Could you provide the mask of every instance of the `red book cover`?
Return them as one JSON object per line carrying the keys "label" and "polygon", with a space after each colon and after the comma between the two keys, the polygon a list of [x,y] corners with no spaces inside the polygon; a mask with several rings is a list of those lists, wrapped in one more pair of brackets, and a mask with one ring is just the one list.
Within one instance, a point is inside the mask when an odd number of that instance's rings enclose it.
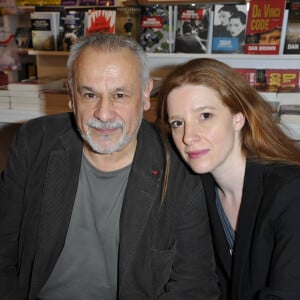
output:
{"label": "red book cover", "polygon": [[279,54],[280,44],[282,38],[282,29],[284,12],[286,4],[286,0],[251,0],[249,8],[246,32],[246,36],[244,54]]}
{"label": "red book cover", "polygon": [[89,9],[89,10],[85,12],[84,23],[84,31],[85,35],[88,35],[93,32],[103,32],[115,34],[116,16],[116,10],[114,9]]}
{"label": "red book cover", "polygon": [[252,86],[255,86],[256,84],[256,69],[254,68],[235,68],[236,71],[245,78],[248,83]]}
{"label": "red book cover", "polygon": [[290,1],[290,4],[287,25],[285,40],[284,54],[300,54],[300,1]]}
{"label": "red book cover", "polygon": [[266,85],[269,86],[277,86],[277,87],[282,89],[293,88],[298,88],[299,86],[299,70],[295,69],[266,69]]}

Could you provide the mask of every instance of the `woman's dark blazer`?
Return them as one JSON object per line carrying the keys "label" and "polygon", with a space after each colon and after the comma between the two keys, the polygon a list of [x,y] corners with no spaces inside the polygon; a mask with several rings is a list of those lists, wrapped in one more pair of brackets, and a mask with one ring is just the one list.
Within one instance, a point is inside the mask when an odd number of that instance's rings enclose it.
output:
{"label": "woman's dark blazer", "polygon": [[215,186],[211,175],[204,175],[203,178],[206,191],[217,265],[220,281],[222,300],[258,300],[270,299],[293,300],[300,300],[300,169],[296,167],[285,165],[263,164],[252,161],[247,162],[244,182],[242,202],[237,225],[235,245],[233,251],[232,260],[228,245],[217,211],[215,203]]}
{"label": "woman's dark blazer", "polygon": [[[198,175],[191,173],[174,151],[170,147],[170,158],[171,164],[168,188],[165,201],[161,203],[161,193],[163,184],[165,161],[164,149],[159,133],[147,122],[143,121],[138,136],[138,141],[124,198],[120,221],[119,274],[118,292],[120,300],[151,299],[196,299],[211,300],[217,298],[218,292],[212,243],[203,186]],[[71,216],[78,183],[81,161],[83,144],[76,127],[72,114],[59,114],[35,119],[22,126],[13,142],[5,171],[0,178],[0,300],[34,300],[49,276],[63,248]]]}

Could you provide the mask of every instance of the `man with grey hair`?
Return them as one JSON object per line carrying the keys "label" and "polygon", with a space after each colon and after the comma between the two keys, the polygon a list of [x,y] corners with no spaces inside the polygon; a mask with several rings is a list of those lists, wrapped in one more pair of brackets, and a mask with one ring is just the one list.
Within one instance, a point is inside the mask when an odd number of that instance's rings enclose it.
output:
{"label": "man with grey hair", "polygon": [[152,87],[145,54],[140,46],[132,40],[116,35],[96,33],[81,38],[72,48],[68,61],[68,87],[72,112],[43,117],[30,121],[19,129],[12,144],[6,166],[0,180],[0,299],[25,300],[71,300],[198,299],[218,299],[218,291],[210,232],[204,194],[200,177],[190,172],[169,143],[153,125],[143,120],[143,111],[150,108],[150,94]]}

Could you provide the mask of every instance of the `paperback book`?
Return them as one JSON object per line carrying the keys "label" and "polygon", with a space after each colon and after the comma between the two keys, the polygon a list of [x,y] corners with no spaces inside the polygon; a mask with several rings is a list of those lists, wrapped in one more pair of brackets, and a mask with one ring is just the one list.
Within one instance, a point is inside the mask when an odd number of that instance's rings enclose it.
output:
{"label": "paperback book", "polygon": [[15,38],[18,48],[30,48],[32,45],[31,40],[32,36],[31,31],[31,29],[32,28],[23,26],[24,27],[17,27],[16,29]]}
{"label": "paperback book", "polygon": [[291,1],[290,3],[288,17],[285,40],[284,53],[285,54],[300,54],[300,1]]}
{"label": "paperback book", "polygon": [[297,69],[265,69],[266,85],[276,87],[282,89],[294,89],[299,88],[299,70]]}
{"label": "paperback book", "polygon": [[121,35],[135,39],[136,41],[140,41],[140,37],[141,33],[140,27],[141,9],[138,7],[128,7],[125,6],[121,7],[117,7],[116,16],[116,33]]}
{"label": "paperback book", "polygon": [[143,48],[146,52],[155,53],[168,53],[172,52],[172,32],[171,28],[172,18],[172,12],[169,6],[157,4],[158,5],[154,5],[146,6],[142,7],[141,16],[141,34],[140,43]]}
{"label": "paperback book", "polygon": [[225,5],[216,4],[214,7],[214,20],[213,25],[212,48],[212,53],[244,53],[245,38],[247,21],[247,8],[246,4],[223,4]]}
{"label": "paperback book", "polygon": [[14,82],[8,83],[8,90],[9,94],[12,91],[16,91],[18,90],[23,92],[23,96],[26,97],[26,91],[39,91],[47,89],[51,89],[55,88],[55,89],[59,88],[63,88],[65,85],[65,78],[41,78],[39,79],[30,79],[18,82]]}
{"label": "paperback book", "polygon": [[207,53],[208,45],[208,36],[209,26],[210,14],[212,7],[211,5],[197,4],[193,5],[189,5],[179,4],[178,7],[176,22],[175,51],[173,52],[190,53]]}
{"label": "paperback book", "polygon": [[265,88],[266,86],[266,80],[265,69],[245,68],[235,68],[235,69],[240,75],[244,77],[244,78],[251,86],[255,86],[257,88]]}
{"label": "paperback book", "polygon": [[115,34],[116,20],[116,10],[114,9],[89,9],[89,10],[85,12],[84,23],[84,35],[88,35],[93,32],[103,32]]}
{"label": "paperback book", "polygon": [[280,46],[281,40],[285,37],[282,37],[283,18],[286,4],[286,0],[267,0],[263,1],[259,0],[251,0],[250,3],[247,21],[246,34],[244,54],[279,54],[280,50]]}
{"label": "paperback book", "polygon": [[60,32],[58,42],[58,50],[65,51],[70,51],[71,46],[77,41],[79,37],[84,35],[84,17],[85,11],[80,9],[77,10],[65,8],[63,12],[60,15]]}
{"label": "paperback book", "polygon": [[59,12],[41,11],[37,11],[30,14],[31,20],[32,45],[34,50],[57,50],[57,43],[59,31],[59,22],[60,14]]}

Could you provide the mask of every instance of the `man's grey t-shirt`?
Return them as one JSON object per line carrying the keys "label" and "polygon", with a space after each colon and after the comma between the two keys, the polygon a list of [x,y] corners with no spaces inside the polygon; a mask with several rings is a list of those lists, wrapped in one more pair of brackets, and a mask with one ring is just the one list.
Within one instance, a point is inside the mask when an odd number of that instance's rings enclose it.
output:
{"label": "man's grey t-shirt", "polygon": [[131,167],[130,165],[120,170],[109,172],[103,172],[95,168],[83,155],[77,192],[70,224],[68,231],[64,248],[60,256],[50,277],[42,289],[38,297],[41,300],[81,300],[85,299],[92,300],[117,300],[117,284],[119,237],[119,222],[121,209]]}

